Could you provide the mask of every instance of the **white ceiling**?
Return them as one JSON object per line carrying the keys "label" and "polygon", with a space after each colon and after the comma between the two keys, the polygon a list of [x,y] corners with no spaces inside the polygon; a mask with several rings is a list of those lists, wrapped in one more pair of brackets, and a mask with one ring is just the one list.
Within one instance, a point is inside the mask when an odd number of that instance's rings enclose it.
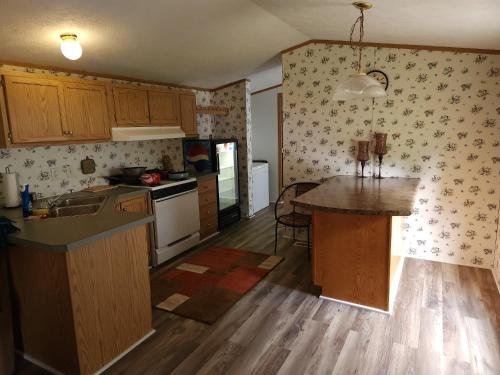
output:
{"label": "white ceiling", "polygon": [[[0,61],[10,60],[147,79],[210,88],[240,79],[262,68],[283,49],[309,38],[248,0],[70,0],[0,0]],[[77,61],[66,60],[59,51],[59,35],[63,32],[76,32],[81,40],[84,55]]]}
{"label": "white ceiling", "polygon": [[[492,49],[500,49],[500,0],[372,0],[374,7],[365,13],[365,41],[372,42],[473,48]],[[349,40],[350,27],[360,12],[351,5],[352,1],[342,0],[252,0],[257,4],[296,29],[314,39]]]}
{"label": "white ceiling", "polygon": [[[0,61],[10,60],[147,79],[203,87],[215,87],[267,69],[279,63],[275,56],[282,50],[309,39],[348,39],[348,31],[357,14],[350,1],[325,0],[114,0],[0,0]],[[367,12],[365,41],[377,42],[500,49],[500,0],[453,0],[374,0],[375,8]],[[85,51],[79,61],[67,61],[59,52],[59,34],[63,32],[76,32]]]}

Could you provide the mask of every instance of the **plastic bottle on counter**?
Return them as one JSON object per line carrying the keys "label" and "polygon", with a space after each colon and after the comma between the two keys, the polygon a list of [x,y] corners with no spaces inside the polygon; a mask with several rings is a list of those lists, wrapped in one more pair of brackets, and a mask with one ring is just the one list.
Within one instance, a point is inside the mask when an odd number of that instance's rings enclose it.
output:
{"label": "plastic bottle on counter", "polygon": [[23,217],[29,217],[32,213],[32,204],[31,197],[29,191],[29,184],[23,184],[21,190],[21,201],[22,207]]}

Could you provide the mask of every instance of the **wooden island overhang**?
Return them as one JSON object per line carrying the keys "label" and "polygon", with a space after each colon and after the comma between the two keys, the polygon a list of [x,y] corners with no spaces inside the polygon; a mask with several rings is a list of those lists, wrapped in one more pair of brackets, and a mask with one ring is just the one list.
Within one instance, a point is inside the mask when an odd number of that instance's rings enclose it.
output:
{"label": "wooden island overhang", "polygon": [[319,186],[294,199],[291,203],[312,211],[313,221],[312,229],[313,247],[312,268],[313,282],[322,288],[322,297],[358,306],[390,313],[397,291],[400,276],[404,263],[404,248],[402,221],[404,216],[411,216],[419,182],[419,178],[403,178],[395,177],[379,179],[373,178],[361,178],[354,176],[334,176]]}

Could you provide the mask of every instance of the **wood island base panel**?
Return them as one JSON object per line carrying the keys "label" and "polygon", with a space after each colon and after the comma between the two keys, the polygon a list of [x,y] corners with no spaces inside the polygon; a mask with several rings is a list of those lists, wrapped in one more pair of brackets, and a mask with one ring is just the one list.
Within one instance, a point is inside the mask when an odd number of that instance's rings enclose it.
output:
{"label": "wood island base panel", "polygon": [[100,371],[152,333],[152,318],[147,251],[147,229],[144,224],[132,229],[118,233],[73,250],[62,252],[51,251],[17,245],[10,250],[10,257],[15,299],[19,306],[19,327],[21,334],[17,349],[27,358],[48,368],[64,374],[93,374]]}
{"label": "wood island base panel", "polygon": [[299,196],[291,201],[296,205],[312,211],[313,253],[312,271],[314,284],[322,288],[322,297],[353,305],[390,313],[397,293],[397,288],[404,263],[402,217],[411,215],[420,179],[408,178],[386,178],[382,179],[368,178],[364,179],[353,176],[334,176],[321,185]]}
{"label": "wood island base panel", "polygon": [[404,257],[401,253],[402,235],[401,218],[388,216],[356,215],[339,214],[325,211],[315,210],[313,214],[313,278],[314,284],[322,287],[322,296],[341,302],[386,312],[390,312],[392,303],[396,295],[400,272],[404,262]]}

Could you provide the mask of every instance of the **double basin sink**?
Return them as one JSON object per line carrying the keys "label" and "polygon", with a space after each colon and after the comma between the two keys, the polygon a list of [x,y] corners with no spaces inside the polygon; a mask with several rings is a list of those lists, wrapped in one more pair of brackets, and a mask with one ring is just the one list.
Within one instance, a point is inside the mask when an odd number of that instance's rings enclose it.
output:
{"label": "double basin sink", "polygon": [[62,217],[92,214],[97,212],[105,201],[107,197],[103,196],[92,196],[90,197],[76,197],[60,198],[56,200],[52,206],[49,211],[49,217]]}

